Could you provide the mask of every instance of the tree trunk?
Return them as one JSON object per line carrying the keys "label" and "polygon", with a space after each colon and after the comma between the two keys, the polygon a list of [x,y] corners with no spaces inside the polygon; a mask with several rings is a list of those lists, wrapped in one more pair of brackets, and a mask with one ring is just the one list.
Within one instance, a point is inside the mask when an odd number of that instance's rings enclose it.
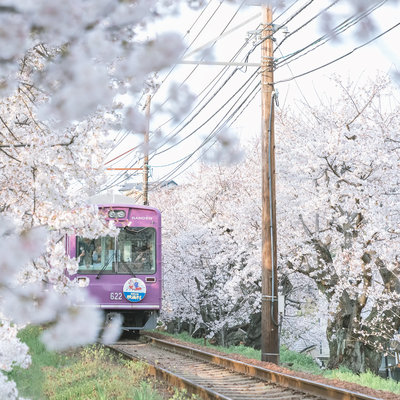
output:
{"label": "tree trunk", "polygon": [[[339,310],[332,321],[328,321],[327,334],[327,338],[329,343],[330,357],[328,364],[328,368],[334,369],[342,366],[346,367],[356,373],[361,373],[369,370],[374,373],[378,373],[382,355],[376,351],[370,346],[362,341],[360,335],[356,333],[359,329],[358,322],[360,318],[361,309],[358,305],[357,301],[351,299],[344,293],[341,299]],[[380,338],[376,340],[385,340]]]}
{"label": "tree trunk", "polygon": [[330,354],[330,358],[328,364],[328,369],[334,369],[342,366],[347,368],[356,373],[361,373],[369,370],[377,375],[381,362],[382,354],[376,352],[374,349],[353,337],[351,341],[346,339],[348,336],[348,330],[343,328],[336,330],[336,334],[334,338],[331,337],[328,327],[328,334]]}

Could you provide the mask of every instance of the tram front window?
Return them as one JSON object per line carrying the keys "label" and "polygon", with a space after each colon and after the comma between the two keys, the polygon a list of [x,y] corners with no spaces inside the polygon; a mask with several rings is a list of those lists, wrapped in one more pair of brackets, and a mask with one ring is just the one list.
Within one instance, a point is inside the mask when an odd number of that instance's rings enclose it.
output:
{"label": "tram front window", "polygon": [[79,264],[78,272],[97,271],[101,270],[105,273],[112,273],[115,269],[115,242],[116,242],[115,238],[106,236],[106,237],[97,238],[95,239],[77,238],[77,256]]}
{"label": "tram front window", "polygon": [[118,269],[119,273],[154,273],[156,269],[155,234],[155,228],[133,228],[127,227],[120,231],[118,238]]}
{"label": "tram front window", "polygon": [[108,237],[109,236],[93,239],[77,237],[77,256],[79,264],[78,273],[96,273],[100,271],[105,274],[137,274],[144,273],[151,274],[156,272],[155,232],[154,228],[127,228],[121,228],[118,238]]}

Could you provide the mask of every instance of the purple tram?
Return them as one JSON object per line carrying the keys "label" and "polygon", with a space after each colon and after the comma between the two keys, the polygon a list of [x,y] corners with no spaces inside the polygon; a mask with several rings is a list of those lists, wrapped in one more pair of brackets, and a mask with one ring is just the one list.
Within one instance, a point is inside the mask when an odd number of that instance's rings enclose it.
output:
{"label": "purple tram", "polygon": [[115,220],[119,233],[117,237],[106,236],[93,239],[88,239],[76,236],[68,236],[67,241],[67,252],[70,257],[79,259],[78,272],[70,278],[76,278],[80,286],[88,288],[90,294],[95,300],[94,306],[104,310],[106,323],[116,314],[121,314],[123,318],[123,330],[137,332],[143,329],[154,329],[161,307],[162,286],[161,263],[161,215],[159,210],[151,207],[132,204],[133,200],[127,197],[118,195],[101,195],[93,198],[89,201],[97,205],[101,212],[105,213],[107,220]]}

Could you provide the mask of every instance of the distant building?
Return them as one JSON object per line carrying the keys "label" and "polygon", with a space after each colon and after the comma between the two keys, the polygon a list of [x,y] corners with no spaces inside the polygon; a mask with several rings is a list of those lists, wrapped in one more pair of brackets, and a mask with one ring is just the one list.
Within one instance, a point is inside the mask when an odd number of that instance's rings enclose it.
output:
{"label": "distant building", "polygon": [[[119,192],[125,196],[134,197],[140,197],[143,192],[143,182],[128,182],[119,188]],[[173,180],[167,180],[169,181],[154,182],[148,183],[148,190],[150,191],[160,189],[170,189],[179,185]]]}

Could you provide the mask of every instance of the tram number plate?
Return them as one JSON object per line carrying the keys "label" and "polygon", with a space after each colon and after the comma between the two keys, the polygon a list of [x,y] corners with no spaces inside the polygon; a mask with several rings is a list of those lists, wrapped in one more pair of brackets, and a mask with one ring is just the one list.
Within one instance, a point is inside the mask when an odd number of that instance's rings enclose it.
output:
{"label": "tram number plate", "polygon": [[117,300],[122,300],[122,292],[110,292],[110,300],[119,301]]}

